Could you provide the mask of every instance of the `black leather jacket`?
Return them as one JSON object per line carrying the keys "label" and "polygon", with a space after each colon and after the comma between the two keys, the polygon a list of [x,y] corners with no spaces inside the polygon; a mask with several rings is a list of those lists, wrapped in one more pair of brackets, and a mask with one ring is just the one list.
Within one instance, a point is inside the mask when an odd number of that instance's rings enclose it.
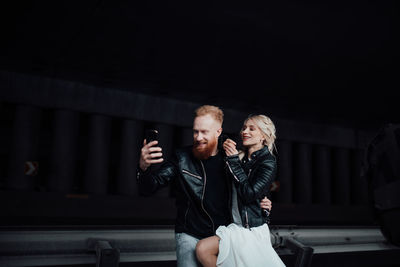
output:
{"label": "black leather jacket", "polygon": [[270,188],[272,183],[276,176],[276,158],[269,151],[267,147],[265,147],[251,154],[251,161],[247,160],[247,154],[241,161],[238,155],[226,157],[226,162],[228,166],[236,187],[238,196],[238,206],[242,221],[244,227],[256,227],[261,225],[269,220],[263,213],[260,207],[260,202],[263,197],[266,196],[270,199]]}
{"label": "black leather jacket", "polygon": [[[204,191],[207,178],[203,163],[194,157],[190,146],[176,151],[173,159],[166,162],[154,173],[148,170],[145,172],[138,171],[138,180],[139,192],[143,195],[147,195],[151,194],[161,187],[168,185],[173,179],[176,184],[176,198],[177,214],[175,228],[175,232],[184,232],[199,238],[204,238],[215,234],[215,230],[219,225],[215,225],[211,217],[204,208]],[[228,192],[232,191],[230,179],[228,177],[228,169],[224,178],[227,180]],[[229,198],[229,204],[231,207],[231,192]],[[232,222],[232,214],[230,219]]]}

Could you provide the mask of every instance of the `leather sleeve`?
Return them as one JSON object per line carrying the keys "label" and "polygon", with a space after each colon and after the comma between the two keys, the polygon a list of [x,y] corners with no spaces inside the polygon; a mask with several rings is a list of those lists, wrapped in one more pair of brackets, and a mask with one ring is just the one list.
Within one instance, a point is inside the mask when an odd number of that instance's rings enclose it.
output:
{"label": "leather sleeve", "polygon": [[142,195],[150,195],[154,193],[159,189],[168,185],[172,179],[175,179],[179,174],[176,162],[176,156],[173,159],[162,164],[160,168],[156,171],[151,171],[149,167],[144,173],[138,166],[137,180],[139,192]]}
{"label": "leather sleeve", "polygon": [[244,204],[248,204],[264,197],[264,196],[269,189],[272,183],[275,178],[276,170],[276,162],[273,157],[267,158],[262,160],[251,175],[253,178],[249,181],[248,177],[242,167],[240,160],[238,156],[227,157],[227,164],[232,174],[234,181],[237,185],[237,192],[241,199]]}

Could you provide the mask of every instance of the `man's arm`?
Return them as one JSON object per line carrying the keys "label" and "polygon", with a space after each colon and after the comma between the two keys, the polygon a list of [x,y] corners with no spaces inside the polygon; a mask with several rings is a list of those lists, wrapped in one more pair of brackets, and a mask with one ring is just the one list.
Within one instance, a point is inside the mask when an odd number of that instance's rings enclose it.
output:
{"label": "man's arm", "polygon": [[164,161],[162,157],[162,151],[161,147],[155,147],[158,143],[158,141],[152,141],[148,145],[144,139],[144,145],[141,150],[141,154],[137,174],[137,178],[139,193],[143,195],[149,195],[153,193],[159,189],[159,188],[167,186],[172,179],[178,174],[175,162],[173,161],[168,161],[164,163],[157,171],[153,173],[150,169],[151,164],[160,163]]}
{"label": "man's arm", "polygon": [[178,174],[177,170],[176,165],[173,161],[167,161],[156,171],[152,172],[149,167],[144,173],[139,167],[137,174],[137,181],[138,185],[139,193],[143,195],[151,195],[159,189],[168,185],[171,180],[175,178]]}

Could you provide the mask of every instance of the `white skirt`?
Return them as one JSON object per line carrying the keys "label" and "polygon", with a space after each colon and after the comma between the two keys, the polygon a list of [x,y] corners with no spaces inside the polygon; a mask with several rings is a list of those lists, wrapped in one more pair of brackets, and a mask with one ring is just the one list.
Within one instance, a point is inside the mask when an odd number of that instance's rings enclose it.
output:
{"label": "white skirt", "polygon": [[268,225],[264,224],[258,227],[251,228],[251,230],[233,223],[225,227],[226,226],[221,226],[217,229],[216,234],[220,239],[219,244],[219,254],[217,260],[217,266],[224,267],[280,267],[285,265],[280,258],[272,246],[270,238],[270,233]]}

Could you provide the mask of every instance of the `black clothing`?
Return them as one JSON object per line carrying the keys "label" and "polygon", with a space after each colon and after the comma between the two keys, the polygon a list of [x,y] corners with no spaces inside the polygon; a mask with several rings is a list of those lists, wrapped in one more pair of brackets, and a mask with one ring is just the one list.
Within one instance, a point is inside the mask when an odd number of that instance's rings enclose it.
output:
{"label": "black clothing", "polygon": [[[215,230],[220,226],[220,223],[226,221],[226,213],[229,217],[229,224],[232,220],[231,212],[231,183],[227,178],[227,173],[222,171],[224,165],[221,162],[221,167],[217,166],[216,162],[221,161],[222,155],[208,160],[205,167],[204,162],[195,158],[192,153],[191,146],[184,149],[177,150],[172,160],[166,162],[154,173],[148,170],[141,172],[139,167],[138,178],[138,184],[140,193],[146,195],[153,193],[158,189],[167,185],[171,180],[176,179],[178,190],[182,192],[176,195],[177,216],[175,226],[175,231],[186,233],[198,238],[204,238],[215,234]],[[212,206],[213,201],[219,201],[224,197],[226,200],[220,205],[216,205]],[[212,190],[211,186],[216,186],[220,189]],[[224,196],[217,196],[219,195],[221,188]],[[210,181],[210,187],[206,186]],[[222,213],[222,217],[218,215]]]}
{"label": "black clothing", "polygon": [[266,196],[269,198],[269,191],[272,183],[276,176],[276,159],[269,151],[267,147],[265,147],[251,154],[251,161],[247,160],[247,154],[241,162],[238,155],[236,155],[227,157],[227,164],[236,187],[238,196],[238,204],[239,210],[244,227],[257,227],[267,222],[267,218],[263,216],[262,210],[260,207],[260,200]]}
{"label": "black clothing", "polygon": [[223,178],[226,174],[224,166],[225,166],[224,160],[220,152],[215,156],[213,156],[206,160],[203,160],[206,176],[207,174],[207,181],[205,187],[204,204],[205,208],[209,213],[215,224],[216,225],[228,225],[231,221],[229,199],[229,194],[228,190],[227,179]]}

